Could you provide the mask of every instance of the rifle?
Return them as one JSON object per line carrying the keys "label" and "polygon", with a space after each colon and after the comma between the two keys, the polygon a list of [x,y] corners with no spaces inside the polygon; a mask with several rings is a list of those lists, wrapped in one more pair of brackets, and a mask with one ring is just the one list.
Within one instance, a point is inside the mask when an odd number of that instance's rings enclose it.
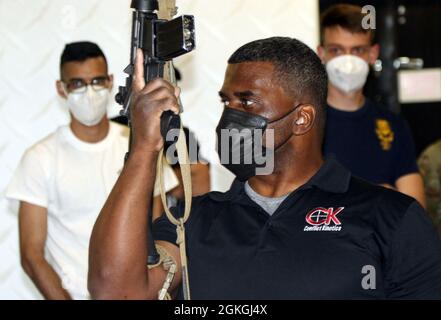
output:
{"label": "rifle", "polygon": [[[133,9],[131,42],[130,63],[124,70],[127,75],[125,86],[119,86],[119,91],[115,98],[118,103],[124,107],[119,114],[128,118],[128,124],[131,129],[131,117],[130,113],[131,97],[131,91],[133,80],[135,58],[137,49],[141,48],[144,55],[144,77],[146,82],[159,77],[175,82],[174,71],[172,59],[192,51],[195,47],[195,39],[194,16],[186,15],[170,20],[176,13],[176,8],[173,1],[160,2],[169,6],[162,13],[161,18],[158,18],[159,5],[158,0],[132,0],[131,7]],[[161,117],[161,132],[166,148],[177,141],[177,137],[172,141],[166,141],[167,133],[171,130],[180,129],[181,125],[180,117],[171,111],[165,111]],[[151,230],[151,215],[150,213],[149,245],[148,265],[158,264],[159,258],[154,243]],[[127,160],[132,145],[132,136],[130,132],[129,149],[125,158]],[[178,101],[182,112],[182,104]]]}
{"label": "rifle", "polygon": [[[120,115],[127,117],[130,125],[130,113],[131,91],[133,79],[135,57],[137,48],[141,48],[144,54],[145,69],[144,74],[146,82],[159,77],[164,78],[164,70],[167,63],[170,71],[169,80],[173,80],[174,76],[170,73],[175,70],[171,67],[171,59],[192,51],[195,47],[194,17],[190,15],[184,15],[172,20],[159,19],[156,12],[159,8],[158,0],[132,0],[131,6],[134,10],[132,20],[131,52],[130,57],[130,63],[123,71],[129,75],[126,80],[126,86],[119,86],[119,92],[116,96],[116,101],[124,107]],[[171,129],[179,129],[180,125],[180,118],[171,111],[165,111],[161,118],[161,133],[165,140],[167,132]],[[169,8],[170,12],[162,15],[172,17],[176,11],[175,7]]]}

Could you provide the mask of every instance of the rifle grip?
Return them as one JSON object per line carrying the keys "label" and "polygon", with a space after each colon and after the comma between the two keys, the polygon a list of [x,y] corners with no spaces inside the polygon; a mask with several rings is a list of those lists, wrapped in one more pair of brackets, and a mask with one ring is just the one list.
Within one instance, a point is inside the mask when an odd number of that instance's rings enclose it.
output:
{"label": "rifle grip", "polygon": [[170,110],[162,113],[161,118],[160,128],[161,134],[164,140],[165,149],[166,148],[172,145],[177,142],[178,136],[174,136],[174,140],[172,141],[167,141],[167,135],[170,130],[177,129],[179,130],[181,125],[181,121],[180,117],[171,111]]}

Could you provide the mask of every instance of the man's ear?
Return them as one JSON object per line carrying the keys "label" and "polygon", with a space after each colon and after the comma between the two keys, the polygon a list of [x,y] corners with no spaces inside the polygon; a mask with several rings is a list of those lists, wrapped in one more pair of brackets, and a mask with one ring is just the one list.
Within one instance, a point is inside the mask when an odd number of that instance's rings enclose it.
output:
{"label": "man's ear", "polygon": [[67,99],[67,95],[65,90],[64,87],[63,83],[59,80],[56,81],[56,86],[57,92],[59,96],[65,99]]}
{"label": "man's ear", "polygon": [[317,54],[320,58],[323,64],[325,64],[326,63],[325,58],[325,50],[323,46],[322,45],[318,45],[317,48]]}
{"label": "man's ear", "polygon": [[299,107],[297,112],[296,113],[296,117],[294,121],[293,130],[293,134],[296,135],[303,135],[310,131],[314,124],[316,116],[316,111],[315,107],[310,104],[304,104]]}
{"label": "man's ear", "polygon": [[369,52],[369,64],[373,66],[379,57],[380,53],[380,45],[378,44],[374,44],[371,48]]}

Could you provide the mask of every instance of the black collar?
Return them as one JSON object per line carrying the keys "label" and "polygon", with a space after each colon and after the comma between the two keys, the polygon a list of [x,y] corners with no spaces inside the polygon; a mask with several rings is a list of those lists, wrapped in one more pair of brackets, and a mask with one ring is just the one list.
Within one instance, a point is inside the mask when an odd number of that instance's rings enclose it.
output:
{"label": "black collar", "polygon": [[[348,190],[351,177],[351,173],[344,167],[333,157],[329,157],[314,176],[304,185],[297,190],[302,190],[316,187],[326,192],[335,193],[344,193]],[[209,193],[210,198],[216,201],[229,201],[237,199],[240,195],[244,194],[244,182],[240,182],[239,180],[235,179],[228,191],[224,193],[214,192]]]}

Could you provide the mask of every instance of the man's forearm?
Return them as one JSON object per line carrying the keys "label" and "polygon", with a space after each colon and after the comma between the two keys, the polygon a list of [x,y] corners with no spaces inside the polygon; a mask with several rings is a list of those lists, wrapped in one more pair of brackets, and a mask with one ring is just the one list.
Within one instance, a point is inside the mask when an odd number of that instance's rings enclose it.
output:
{"label": "man's forearm", "polygon": [[69,294],[62,286],[62,282],[59,276],[48,262],[43,258],[39,258],[37,259],[32,259],[26,260],[23,264],[25,271],[32,280],[38,289],[45,299],[50,300],[70,300],[71,298]]}
{"label": "man's forearm", "polygon": [[147,293],[147,238],[148,222],[147,211],[150,206],[156,173],[156,162],[158,154],[154,152],[139,152],[134,151],[130,156],[120,176],[102,210],[95,224],[90,243],[89,272],[89,289],[93,298],[124,298],[128,297],[135,298]]}

